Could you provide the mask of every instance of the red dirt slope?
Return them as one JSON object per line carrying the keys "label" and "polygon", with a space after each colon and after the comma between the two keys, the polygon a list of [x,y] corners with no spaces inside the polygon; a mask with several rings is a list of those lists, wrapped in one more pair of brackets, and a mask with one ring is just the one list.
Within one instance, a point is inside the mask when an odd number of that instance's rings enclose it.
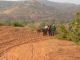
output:
{"label": "red dirt slope", "polygon": [[0,60],[80,60],[80,46],[78,46],[73,43],[69,41],[61,40],[59,40],[55,38],[46,36],[42,36],[42,34],[40,34],[30,30],[31,29],[26,28],[22,28],[6,27],[0,27]]}

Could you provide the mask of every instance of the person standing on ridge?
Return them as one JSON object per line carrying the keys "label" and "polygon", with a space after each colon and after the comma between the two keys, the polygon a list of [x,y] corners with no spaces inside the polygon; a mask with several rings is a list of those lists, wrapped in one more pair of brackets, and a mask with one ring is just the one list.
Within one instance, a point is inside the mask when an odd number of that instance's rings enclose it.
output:
{"label": "person standing on ridge", "polygon": [[51,33],[53,37],[56,31],[56,27],[54,23],[51,27]]}
{"label": "person standing on ridge", "polygon": [[51,36],[52,36],[51,27],[51,25],[49,25],[48,31],[48,35]]}
{"label": "person standing on ridge", "polygon": [[43,32],[43,36],[47,35],[48,29],[48,25],[45,25],[43,29],[42,28]]}

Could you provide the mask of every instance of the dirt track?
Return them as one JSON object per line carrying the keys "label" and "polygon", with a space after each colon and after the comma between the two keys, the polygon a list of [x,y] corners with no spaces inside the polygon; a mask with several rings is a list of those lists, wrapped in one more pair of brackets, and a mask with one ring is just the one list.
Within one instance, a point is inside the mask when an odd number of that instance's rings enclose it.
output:
{"label": "dirt track", "polygon": [[25,28],[21,28],[5,27],[0,27],[0,60],[80,60],[80,46],[78,46],[73,43],[69,41],[61,40],[56,39],[56,38],[45,36],[45,37],[38,33],[31,31],[30,30],[30,29]]}

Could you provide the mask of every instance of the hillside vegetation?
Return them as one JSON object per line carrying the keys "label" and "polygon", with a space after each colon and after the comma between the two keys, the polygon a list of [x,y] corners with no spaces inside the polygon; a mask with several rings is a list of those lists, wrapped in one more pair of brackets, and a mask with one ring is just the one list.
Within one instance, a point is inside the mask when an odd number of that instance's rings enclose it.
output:
{"label": "hillside vegetation", "polygon": [[[37,20],[35,21],[42,20],[53,20],[54,19],[60,21],[64,21],[62,20],[68,21],[72,19],[75,13],[79,10],[80,10],[80,6],[78,5],[66,3],[61,3],[51,2],[47,0],[39,0],[36,2],[33,0],[29,0],[31,1],[20,2],[22,1],[17,2],[13,1],[15,2],[0,1],[0,19],[3,20],[10,20],[8,19],[13,20],[28,20],[26,21],[31,20]],[[32,2],[33,1],[35,2]]]}
{"label": "hillside vegetation", "polygon": [[79,10],[80,10],[80,5],[71,4],[65,3],[62,4],[62,3],[51,2],[46,0],[39,0],[35,1],[33,0],[29,0],[31,1],[21,2],[22,1],[17,2],[13,2],[1,1],[0,4],[0,26],[10,26],[21,27],[28,26],[32,28],[33,29],[37,28],[41,28],[46,24],[51,24],[55,23],[57,27],[57,33],[56,35],[60,38],[67,40],[73,41],[79,43],[80,41],[80,13],[78,13],[74,16],[75,13]]}
{"label": "hillside vegetation", "polygon": [[59,37],[58,35],[59,38],[69,40],[77,43],[80,44],[80,12],[76,14],[74,18],[70,23],[66,24],[61,24],[58,31],[59,33]]}

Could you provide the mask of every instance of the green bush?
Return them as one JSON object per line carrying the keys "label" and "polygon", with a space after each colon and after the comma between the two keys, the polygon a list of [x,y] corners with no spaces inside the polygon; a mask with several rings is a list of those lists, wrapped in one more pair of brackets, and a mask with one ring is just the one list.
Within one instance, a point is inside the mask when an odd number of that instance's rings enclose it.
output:
{"label": "green bush", "polygon": [[64,25],[63,24],[59,26],[58,35],[59,38],[63,39],[67,39],[67,36],[68,32]]}
{"label": "green bush", "polygon": [[22,23],[17,22],[13,22],[12,26],[13,25],[15,27],[24,27],[24,24]]}
{"label": "green bush", "polygon": [[66,24],[66,27],[65,25],[61,25],[59,28],[58,32],[60,33],[58,33],[59,37],[58,35],[59,38],[69,40],[74,42],[80,44],[80,14],[78,12],[74,20],[72,20],[68,26],[68,29]]}

